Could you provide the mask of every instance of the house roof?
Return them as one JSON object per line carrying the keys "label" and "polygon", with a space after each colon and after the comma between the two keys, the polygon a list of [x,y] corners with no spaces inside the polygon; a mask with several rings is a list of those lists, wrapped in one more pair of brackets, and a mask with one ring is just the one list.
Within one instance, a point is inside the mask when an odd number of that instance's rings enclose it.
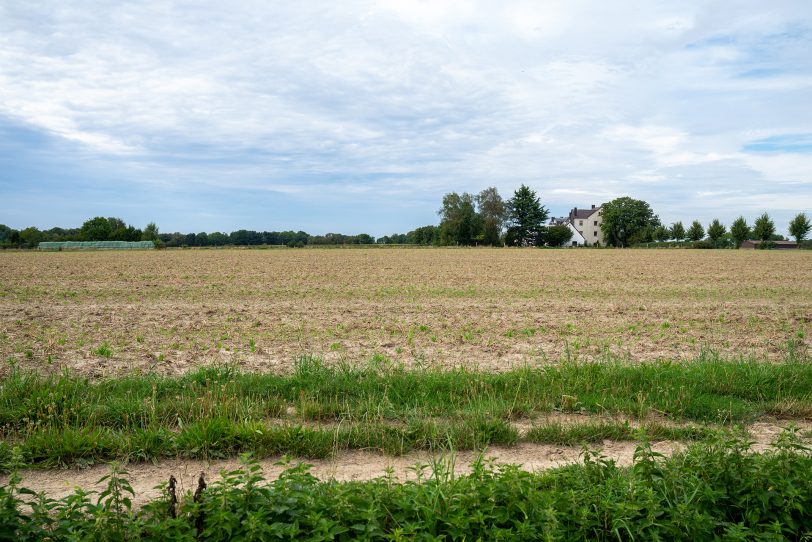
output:
{"label": "house roof", "polygon": [[587,209],[576,209],[572,215],[573,218],[578,219],[582,219],[587,218],[596,211],[595,210]]}
{"label": "house roof", "polygon": [[584,219],[588,218],[593,214],[600,211],[600,207],[594,207],[596,208],[587,209],[573,208],[570,212],[569,219]]}

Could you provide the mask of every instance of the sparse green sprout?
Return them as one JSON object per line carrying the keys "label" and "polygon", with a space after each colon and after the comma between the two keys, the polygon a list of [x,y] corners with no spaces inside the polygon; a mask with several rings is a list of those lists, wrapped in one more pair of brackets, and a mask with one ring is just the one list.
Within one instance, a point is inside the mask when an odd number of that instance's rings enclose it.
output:
{"label": "sparse green sprout", "polygon": [[111,358],[113,353],[111,348],[108,343],[105,342],[91,352],[96,355],[107,358]]}

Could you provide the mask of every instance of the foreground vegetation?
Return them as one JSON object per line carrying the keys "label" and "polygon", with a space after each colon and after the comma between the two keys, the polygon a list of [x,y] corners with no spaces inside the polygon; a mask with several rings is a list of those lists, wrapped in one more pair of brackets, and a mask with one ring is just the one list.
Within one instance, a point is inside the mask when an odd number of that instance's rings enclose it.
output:
{"label": "foreground vegetation", "polygon": [[512,466],[494,466],[480,459],[469,476],[453,476],[453,463],[436,462],[433,468],[419,469],[418,480],[400,484],[387,477],[365,482],[321,482],[309,474],[306,464],[289,468],[276,480],[266,482],[258,465],[249,461],[206,488],[202,482],[195,493],[178,496],[172,479],[164,488],[164,497],[133,511],[125,471],[116,468],[106,479],[107,488],[97,496],[80,491],[58,501],[24,490],[16,473],[0,492],[0,535],[13,540],[321,540],[710,540],[803,540],[812,535],[812,454],[793,433],[783,433],[772,450],[761,454],[750,453],[747,442],[737,440],[718,441],[694,447],[667,460],[645,445],[638,447],[632,468],[622,468],[596,454],[585,453],[581,463],[543,473],[529,473]]}
{"label": "foreground vegetation", "polygon": [[[205,367],[180,377],[146,375],[92,381],[77,375],[43,376],[16,370],[0,385],[0,461],[8,462],[13,447],[18,446],[25,464],[60,466],[115,459],[148,460],[164,457],[219,458],[250,451],[262,458],[287,453],[302,457],[325,457],[342,448],[377,449],[397,455],[413,449],[479,449],[489,444],[511,445],[521,440],[559,444],[646,438],[677,440],[706,439],[716,432],[706,424],[726,425],[750,422],[764,415],[798,418],[812,417],[812,365],[802,358],[780,363],[766,363],[750,360],[726,360],[707,354],[690,363],[653,362],[640,364],[567,362],[542,368],[521,368],[503,373],[406,369],[377,366],[328,366],[313,358],[301,358],[292,375],[243,373],[232,367]],[[624,420],[603,420],[575,426],[563,425],[549,418],[533,425],[532,420],[554,412],[618,415]],[[515,428],[514,420],[530,421],[532,427],[523,435]],[[666,424],[651,419],[652,415],[671,420]],[[640,420],[634,427],[627,420]]]}

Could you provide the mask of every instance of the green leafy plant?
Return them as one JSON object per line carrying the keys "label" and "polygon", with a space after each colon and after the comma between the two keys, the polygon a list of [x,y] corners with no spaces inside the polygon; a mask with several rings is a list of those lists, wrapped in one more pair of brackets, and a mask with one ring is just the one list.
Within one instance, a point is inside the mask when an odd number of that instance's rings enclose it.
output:
{"label": "green leafy plant", "polygon": [[397,484],[390,476],[363,482],[318,481],[305,463],[280,462],[284,469],[278,478],[268,481],[252,456],[242,456],[240,468],[224,472],[210,485],[201,477],[195,492],[178,497],[172,480],[160,486],[164,495],[135,511],[130,501],[132,489],[123,470],[114,467],[95,505],[83,490],[58,500],[45,498],[23,487],[15,471],[0,491],[0,533],[13,540],[254,540],[290,539],[310,541],[337,540],[512,540],[521,539],[580,540],[702,540],[727,539],[804,540],[812,530],[812,454],[794,430],[779,435],[770,451],[754,453],[745,439],[724,437],[694,446],[668,459],[645,442],[636,449],[632,465],[625,469],[594,451],[584,451],[580,462],[549,471],[532,473],[510,465],[497,465],[482,456],[472,464],[470,474],[458,475],[454,455],[441,456],[428,465],[416,465],[414,479]]}
{"label": "green leafy plant", "polygon": [[111,358],[113,353],[111,348],[108,343],[105,342],[92,351],[93,354],[99,356],[107,358]]}

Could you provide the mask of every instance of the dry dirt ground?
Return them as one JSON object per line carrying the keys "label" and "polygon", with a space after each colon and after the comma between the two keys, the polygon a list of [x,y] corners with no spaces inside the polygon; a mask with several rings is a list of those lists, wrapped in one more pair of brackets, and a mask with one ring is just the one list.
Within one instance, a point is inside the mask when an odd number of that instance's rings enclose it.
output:
{"label": "dry dirt ground", "polygon": [[[458,474],[468,473],[473,462],[480,456],[479,452],[457,452],[452,456],[422,452],[413,452],[400,456],[389,456],[373,451],[341,451],[330,459],[306,461],[312,465],[311,473],[321,480],[333,479],[341,481],[367,480],[389,475],[400,481],[415,480],[418,465],[426,466],[436,461],[445,461]],[[194,490],[201,472],[209,484],[218,480],[220,472],[233,470],[240,467],[239,459],[233,458],[225,460],[204,461],[179,459],[163,461],[155,464],[145,463],[129,464],[126,468],[135,493],[133,502],[136,508],[159,496],[158,484],[166,481],[174,474],[183,490]],[[579,447],[528,443],[521,443],[511,447],[490,447],[481,455],[497,464],[513,464],[530,471],[553,468],[579,461],[583,450]],[[22,473],[24,486],[57,499],[70,494],[78,487],[99,492],[104,486],[97,482],[109,472],[109,465],[97,465],[83,470],[30,470]],[[789,422],[761,422],[748,427],[755,451],[765,451]],[[591,448],[624,467],[631,464],[638,443],[607,441]],[[670,441],[652,442],[652,449],[666,456],[685,448],[685,443]],[[275,479],[284,468],[278,464],[281,458],[271,458],[259,462],[267,479]],[[800,421],[792,423],[802,431],[812,430],[812,423]],[[7,483],[8,475],[0,476],[0,485]]]}
{"label": "dry dirt ground", "polygon": [[[518,364],[542,364],[567,355],[599,360],[609,354],[628,360],[689,359],[707,347],[727,355],[754,355],[780,360],[789,342],[805,349],[812,329],[812,251],[589,250],[368,248],[362,249],[182,250],[131,252],[0,252],[0,356],[10,363],[47,372],[69,369],[95,376],[150,370],[173,375],[203,364],[234,363],[251,370],[288,371],[298,356],[312,354],[331,362],[363,363],[372,358],[408,365],[460,365],[498,371]],[[98,354],[101,345],[110,346],[111,358]]]}

